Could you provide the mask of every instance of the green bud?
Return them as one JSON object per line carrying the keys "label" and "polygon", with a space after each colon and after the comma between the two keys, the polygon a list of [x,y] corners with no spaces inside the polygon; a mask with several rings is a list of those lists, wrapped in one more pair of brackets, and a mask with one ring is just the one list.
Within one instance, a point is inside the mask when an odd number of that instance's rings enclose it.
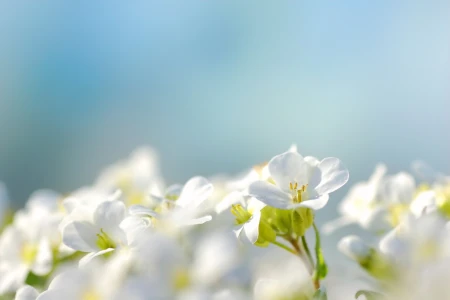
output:
{"label": "green bud", "polygon": [[291,224],[292,232],[297,235],[296,236],[300,237],[304,235],[306,231],[305,221],[302,215],[299,211],[295,210],[292,211]]}
{"label": "green bud", "polygon": [[258,239],[255,244],[256,246],[263,247],[267,247],[268,245],[276,240],[276,233],[275,231],[270,225],[267,221],[262,218],[261,219],[259,226],[259,234]]}
{"label": "green bud", "polygon": [[312,225],[314,221],[314,216],[311,210],[311,209],[301,207],[297,209],[292,211],[291,223],[292,233],[296,234],[299,238],[305,234],[306,230],[310,228]]}
{"label": "green bud", "polygon": [[450,218],[450,197],[446,197],[446,195],[442,193],[438,193],[440,194],[437,194],[437,205],[438,209],[445,217]]}
{"label": "green bud", "polygon": [[261,211],[261,218],[265,220],[275,231],[278,235],[286,235],[290,233],[291,221],[291,212],[288,210],[284,210],[268,206],[265,206]]}

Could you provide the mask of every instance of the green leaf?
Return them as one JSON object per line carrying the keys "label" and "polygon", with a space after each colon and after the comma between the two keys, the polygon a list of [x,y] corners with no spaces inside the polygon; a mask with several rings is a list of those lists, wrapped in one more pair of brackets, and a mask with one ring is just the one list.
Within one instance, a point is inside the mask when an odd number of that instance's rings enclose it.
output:
{"label": "green leaf", "polygon": [[376,292],[364,290],[359,290],[355,295],[355,299],[358,299],[361,295],[365,296],[366,300],[380,300],[384,299],[384,296],[381,294]]}

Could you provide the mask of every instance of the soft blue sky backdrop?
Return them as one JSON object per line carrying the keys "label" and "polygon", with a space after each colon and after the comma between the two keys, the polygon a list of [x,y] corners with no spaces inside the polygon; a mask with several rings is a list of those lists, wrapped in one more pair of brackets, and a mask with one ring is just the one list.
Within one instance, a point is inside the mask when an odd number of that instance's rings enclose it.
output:
{"label": "soft blue sky backdrop", "polygon": [[[160,150],[164,174],[172,181],[182,181],[195,174],[210,175],[220,172],[232,173],[265,160],[297,143],[301,153],[342,158],[350,170],[353,182],[366,178],[378,161],[385,161],[393,171],[409,168],[411,160],[421,158],[442,171],[450,171],[448,132],[450,128],[450,2],[446,1],[280,1],[267,3],[254,1],[66,1],[3,1],[0,6],[0,179],[6,183],[18,207],[34,189],[45,187],[65,192],[91,182],[103,167],[126,155],[138,145],[149,144]],[[330,205],[327,218],[334,214],[334,205]],[[336,204],[345,191],[333,196]]]}

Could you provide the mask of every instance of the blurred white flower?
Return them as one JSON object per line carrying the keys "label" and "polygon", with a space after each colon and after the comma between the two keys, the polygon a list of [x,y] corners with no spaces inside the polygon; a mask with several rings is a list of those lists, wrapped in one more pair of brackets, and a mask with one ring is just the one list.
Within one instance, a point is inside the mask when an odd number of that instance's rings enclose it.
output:
{"label": "blurred white flower", "polygon": [[176,229],[182,227],[192,225],[202,224],[211,220],[212,216],[206,213],[209,208],[203,205],[213,192],[213,186],[206,178],[197,176],[188,180],[184,186],[173,186],[166,192],[164,197],[159,200],[160,205],[157,208],[158,212],[141,205],[134,205],[129,208],[132,215],[148,215],[156,218],[158,224],[162,224],[168,229],[172,228]]}
{"label": "blurred white flower", "polygon": [[7,292],[13,292],[23,285],[27,276],[30,271],[37,275],[47,275],[51,270],[54,259],[54,252],[58,249],[61,242],[61,237],[58,229],[58,225],[62,218],[62,214],[58,210],[58,201],[60,196],[52,191],[43,190],[34,193],[24,209],[17,212],[15,216],[12,224],[5,229],[0,238],[0,294]]}
{"label": "blurred white flower", "polygon": [[132,152],[128,159],[119,162],[109,167],[102,172],[95,185],[95,188],[110,193],[120,189],[124,193],[127,204],[148,204],[149,199],[148,194],[160,194],[162,189],[163,183],[160,173],[158,158],[156,151],[149,147],[141,147]]}
{"label": "blurred white flower", "polygon": [[308,271],[302,262],[298,258],[289,256],[289,257],[283,259],[280,257],[274,256],[270,258],[268,257],[263,257],[264,264],[258,267],[256,271],[255,278],[256,282],[254,286],[254,299],[263,300],[294,299],[299,299],[304,300],[311,299],[315,289]]}
{"label": "blurred white flower", "polygon": [[376,233],[385,233],[399,224],[411,211],[411,204],[414,200],[417,189],[414,178],[409,173],[401,172],[394,175],[386,176],[386,167],[380,164],[376,168],[374,172],[368,181],[359,183],[352,187],[349,193],[340,204],[339,209],[342,216],[336,220],[327,223],[323,228],[325,233],[330,233],[343,226],[353,223],[357,223],[364,228]]}

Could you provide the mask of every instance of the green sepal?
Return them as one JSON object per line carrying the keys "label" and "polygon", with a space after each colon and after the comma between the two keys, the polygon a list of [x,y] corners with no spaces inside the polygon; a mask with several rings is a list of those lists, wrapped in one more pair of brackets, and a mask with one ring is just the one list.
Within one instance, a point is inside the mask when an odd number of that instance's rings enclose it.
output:
{"label": "green sepal", "polygon": [[282,235],[286,235],[290,234],[291,222],[291,210],[284,210],[268,206],[265,206],[261,211],[261,218],[267,222],[274,229],[277,234]]}
{"label": "green sepal", "polygon": [[269,246],[269,244],[276,240],[276,233],[272,227],[265,220],[261,219],[260,221],[259,228],[259,234],[258,239],[254,245],[261,247],[265,247]]}

